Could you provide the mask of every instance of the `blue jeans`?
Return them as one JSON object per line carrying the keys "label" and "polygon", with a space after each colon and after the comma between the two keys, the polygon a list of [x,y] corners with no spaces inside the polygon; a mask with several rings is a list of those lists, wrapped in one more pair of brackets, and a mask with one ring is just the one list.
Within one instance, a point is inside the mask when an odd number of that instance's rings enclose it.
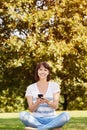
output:
{"label": "blue jeans", "polygon": [[20,119],[25,125],[26,126],[33,127],[34,128],[38,128],[38,130],[45,130],[51,128],[59,128],[63,126],[63,125],[69,121],[70,117],[70,115],[66,112],[61,113],[61,114],[56,116],[56,117],[51,118],[47,117],[41,117],[43,118],[39,117],[35,117],[28,112],[24,111],[20,113]]}

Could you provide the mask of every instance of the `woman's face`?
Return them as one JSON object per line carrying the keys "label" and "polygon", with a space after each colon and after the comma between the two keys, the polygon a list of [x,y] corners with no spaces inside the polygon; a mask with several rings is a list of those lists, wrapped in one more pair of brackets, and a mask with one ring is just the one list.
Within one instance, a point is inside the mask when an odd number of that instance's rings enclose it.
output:
{"label": "woman's face", "polygon": [[43,66],[42,66],[38,69],[38,73],[39,79],[47,79],[47,77],[49,74],[49,70]]}

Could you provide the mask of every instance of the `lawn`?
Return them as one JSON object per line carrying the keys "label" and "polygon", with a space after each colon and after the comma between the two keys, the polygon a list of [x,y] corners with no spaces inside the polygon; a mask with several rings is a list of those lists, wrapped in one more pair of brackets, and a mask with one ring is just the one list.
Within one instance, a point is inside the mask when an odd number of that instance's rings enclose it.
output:
{"label": "lawn", "polygon": [[[70,115],[71,115],[71,119],[63,128],[63,130],[87,130],[87,111],[69,111]],[[20,120],[19,121],[18,115],[20,114],[16,113],[0,113],[0,130],[24,130],[24,126]],[[60,113],[62,112],[57,112]]]}

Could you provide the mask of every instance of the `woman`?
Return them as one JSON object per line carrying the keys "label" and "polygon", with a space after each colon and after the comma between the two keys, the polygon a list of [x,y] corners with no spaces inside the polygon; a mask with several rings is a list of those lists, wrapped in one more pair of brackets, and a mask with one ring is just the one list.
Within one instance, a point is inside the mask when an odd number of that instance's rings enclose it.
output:
{"label": "woman", "polygon": [[35,77],[36,83],[34,83],[28,86],[26,92],[25,96],[26,96],[28,104],[29,110],[31,112],[25,112],[25,111],[20,113],[20,117],[21,121],[25,124],[25,126],[36,128],[39,130],[44,130],[51,129],[58,130],[62,130],[62,128],[61,128],[65,123],[69,121],[70,117],[68,113],[66,112],[61,113],[63,114],[57,115],[56,116],[55,111],[58,107],[58,105],[60,94],[60,89],[59,85],[55,82],[50,81],[50,68],[48,64],[49,63],[43,62],[39,62],[41,63],[37,64],[35,72]]}

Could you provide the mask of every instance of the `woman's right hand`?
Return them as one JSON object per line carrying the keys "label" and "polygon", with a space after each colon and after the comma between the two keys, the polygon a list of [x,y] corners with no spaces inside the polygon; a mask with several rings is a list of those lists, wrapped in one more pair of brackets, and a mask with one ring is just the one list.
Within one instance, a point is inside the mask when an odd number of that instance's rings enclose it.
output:
{"label": "woman's right hand", "polygon": [[42,98],[37,98],[37,103],[39,104],[43,104],[44,103],[44,99]]}

